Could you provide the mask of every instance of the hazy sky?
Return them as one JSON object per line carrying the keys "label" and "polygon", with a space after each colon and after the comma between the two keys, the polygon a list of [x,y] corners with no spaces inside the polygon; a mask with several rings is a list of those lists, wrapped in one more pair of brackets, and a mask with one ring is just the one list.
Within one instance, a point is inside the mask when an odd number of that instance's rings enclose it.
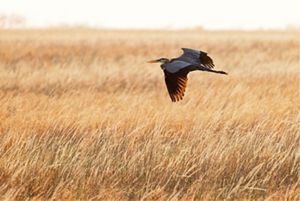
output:
{"label": "hazy sky", "polygon": [[104,27],[123,28],[183,28],[199,26],[210,29],[219,29],[242,28],[248,29],[265,28],[283,28],[289,25],[295,25],[300,26],[300,14],[299,10],[300,0],[286,0],[282,1],[270,0],[250,0],[246,1],[240,0],[162,0],[73,0],[0,0],[0,15],[18,14],[25,17],[27,26],[32,26],[36,27],[45,26],[52,26],[65,24],[74,25],[84,25]]}

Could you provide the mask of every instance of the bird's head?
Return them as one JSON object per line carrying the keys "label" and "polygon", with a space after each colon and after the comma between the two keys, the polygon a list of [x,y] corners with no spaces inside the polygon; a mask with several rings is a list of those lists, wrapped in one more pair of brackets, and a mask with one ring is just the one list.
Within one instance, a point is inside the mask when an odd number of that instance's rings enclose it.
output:
{"label": "bird's head", "polygon": [[148,63],[159,63],[164,64],[169,62],[169,59],[165,58],[160,58],[160,59],[148,61]]}

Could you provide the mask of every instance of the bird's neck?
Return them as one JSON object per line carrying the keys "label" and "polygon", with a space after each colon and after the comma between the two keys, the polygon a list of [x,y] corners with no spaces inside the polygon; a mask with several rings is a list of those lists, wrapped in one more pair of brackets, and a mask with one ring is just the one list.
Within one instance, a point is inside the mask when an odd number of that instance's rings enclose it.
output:
{"label": "bird's neck", "polygon": [[161,61],[161,65],[160,65],[163,70],[165,69],[165,65],[171,62],[170,61],[169,59],[165,59]]}

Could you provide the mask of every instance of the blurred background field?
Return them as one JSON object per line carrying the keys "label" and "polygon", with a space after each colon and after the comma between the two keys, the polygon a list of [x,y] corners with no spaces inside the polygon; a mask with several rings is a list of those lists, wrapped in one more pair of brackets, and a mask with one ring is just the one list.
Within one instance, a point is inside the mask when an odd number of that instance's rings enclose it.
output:
{"label": "blurred background field", "polygon": [[[73,28],[67,29],[0,30],[0,200],[53,199],[77,200],[164,200],[168,199],[179,200],[299,200],[300,189],[299,184],[300,158],[299,152],[300,138],[299,117],[300,103],[299,99],[300,45],[299,31],[286,30],[276,31],[206,31],[198,29],[164,31],[158,30],[116,30]],[[163,73],[158,65],[147,64],[146,61],[163,57],[178,57],[181,53],[180,47],[186,47],[204,50],[213,58],[217,69],[229,72],[228,77],[198,71],[189,75],[188,87],[183,102],[171,103],[164,82]]]}

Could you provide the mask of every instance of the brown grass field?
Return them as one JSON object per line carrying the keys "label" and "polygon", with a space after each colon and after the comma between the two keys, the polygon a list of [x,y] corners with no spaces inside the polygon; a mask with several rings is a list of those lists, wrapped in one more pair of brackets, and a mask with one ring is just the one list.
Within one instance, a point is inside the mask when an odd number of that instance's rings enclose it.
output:
{"label": "brown grass field", "polygon": [[[0,200],[300,200],[299,176],[300,166],[300,118],[299,81],[300,40],[298,31],[214,31],[192,30],[165,31],[153,30],[148,31],[136,30],[99,30],[75,28],[69,29],[25,30],[0,30]],[[147,64],[147,60],[163,57],[178,57],[181,53],[181,46],[205,50],[214,60],[217,69],[227,71],[229,76],[200,72],[190,73],[187,91],[182,102],[172,103],[167,93],[162,72],[159,65]]]}

